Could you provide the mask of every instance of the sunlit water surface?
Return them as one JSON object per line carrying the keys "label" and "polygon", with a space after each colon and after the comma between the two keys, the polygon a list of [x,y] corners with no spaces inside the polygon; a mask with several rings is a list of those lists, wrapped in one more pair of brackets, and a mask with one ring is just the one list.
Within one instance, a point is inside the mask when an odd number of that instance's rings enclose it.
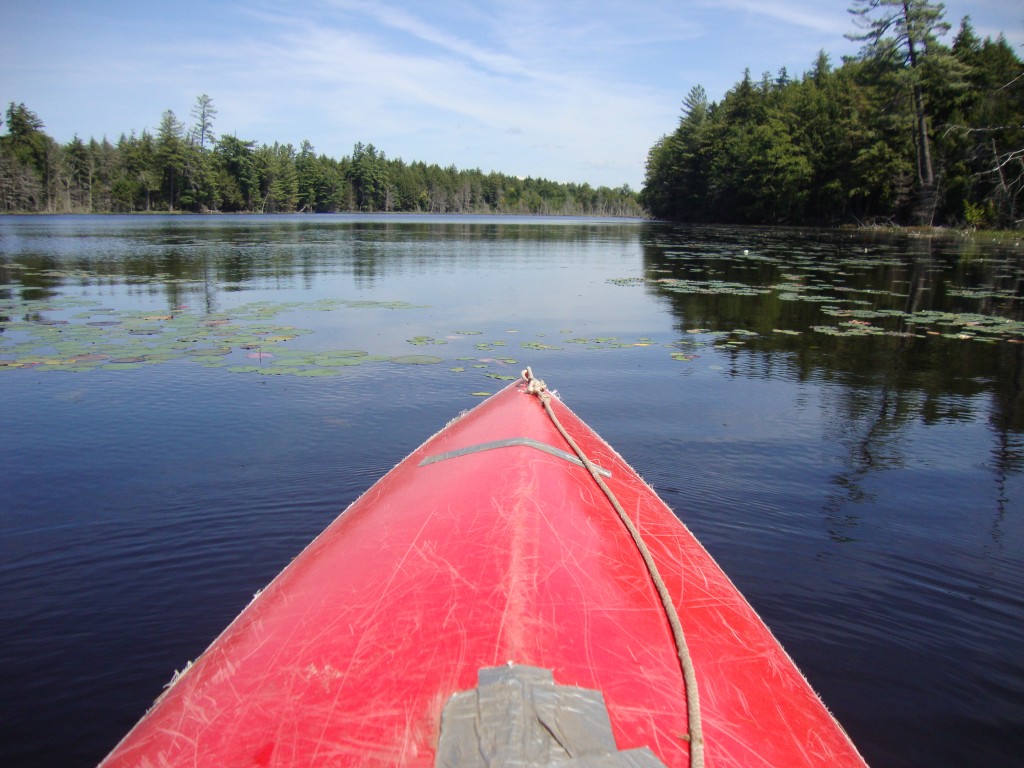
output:
{"label": "sunlit water surface", "polygon": [[0,595],[0,764],[25,767],[94,765],[142,714],[174,672],[196,656],[257,592],[354,498],[429,435],[529,365],[646,477],[715,556],[786,647],[871,763],[881,766],[1017,766],[1024,751],[1024,397],[1022,393],[1024,250],[1018,245],[840,232],[681,228],[644,222],[578,219],[303,216],[295,217],[0,217],[0,506],[3,568]]}

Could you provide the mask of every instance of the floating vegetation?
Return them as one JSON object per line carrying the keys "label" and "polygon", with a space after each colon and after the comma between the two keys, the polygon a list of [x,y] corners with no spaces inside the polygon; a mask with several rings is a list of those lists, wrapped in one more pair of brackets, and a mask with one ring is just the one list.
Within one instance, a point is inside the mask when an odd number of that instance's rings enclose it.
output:
{"label": "floating vegetation", "polygon": [[[828,259],[796,255],[768,258],[747,252],[688,252],[684,250],[663,255],[677,260],[667,277],[664,269],[651,269],[646,277],[613,278],[607,282],[622,286],[644,285],[671,299],[684,312],[692,301],[695,317],[722,315],[704,297],[731,296],[751,300],[748,310],[736,310],[735,317],[774,317],[795,312],[779,308],[778,302],[808,302],[819,309],[795,310],[807,325],[803,328],[767,328],[759,332],[737,329],[715,337],[711,329],[696,327],[685,331],[703,338],[711,334],[718,347],[737,347],[759,336],[798,336],[806,332],[843,337],[937,337],[960,341],[1024,343],[1024,321],[999,315],[907,309],[921,303],[919,296],[934,295],[979,302],[978,306],[1019,317],[1022,297],[1019,286],[1024,270],[1017,261],[995,261],[983,284],[972,286],[945,285],[939,282],[947,273],[937,269],[922,276],[912,271],[907,260],[879,254],[830,254]],[[574,337],[565,342],[592,346],[596,340]],[[722,305],[731,309],[741,304]],[[763,264],[754,266],[755,257]],[[741,280],[749,274],[749,283]]]}
{"label": "floating vegetation", "polygon": [[446,339],[439,339],[429,336],[416,336],[406,340],[411,344],[421,346],[425,345],[444,344],[448,343]]}
{"label": "floating vegetation", "polygon": [[657,278],[652,281],[665,290],[675,293],[686,294],[715,295],[755,296],[769,293],[772,289],[763,287],[747,285],[742,283],[714,280],[693,280],[677,278]]}
{"label": "floating vegetation", "polygon": [[948,295],[965,298],[980,299],[995,299],[1013,301],[1024,301],[1024,297],[1017,294],[1016,290],[1010,289],[1002,290],[994,288],[990,286],[984,286],[975,288],[957,288],[948,290]]}
{"label": "floating vegetation", "polygon": [[563,348],[536,341],[531,341],[529,342],[521,342],[520,345],[522,348],[540,351],[556,350],[560,350]]}
{"label": "floating vegetation", "polygon": [[[615,286],[638,287],[672,306],[681,339],[667,343],[664,338],[599,335],[605,329],[585,324],[585,318],[564,319],[550,328],[550,338],[532,328],[471,328],[472,317],[460,319],[455,329],[437,329],[432,315],[418,313],[422,328],[407,321],[380,327],[394,328],[378,350],[324,348],[336,343],[347,346],[367,343],[350,336],[344,341],[287,323],[310,313],[387,312],[424,308],[407,302],[324,299],[312,301],[257,301],[209,313],[180,299],[145,305],[147,290],[132,289],[133,310],[111,308],[85,296],[63,297],[51,291],[12,284],[0,300],[0,375],[19,376],[12,371],[126,371],[163,365],[197,366],[250,376],[337,377],[363,365],[438,365],[461,377],[479,398],[491,394],[482,388],[514,379],[521,363],[508,355],[509,336],[516,334],[521,357],[589,355],[593,352],[655,356],[669,365],[687,363],[677,374],[720,369],[714,358],[793,348],[812,350],[840,343],[823,338],[915,338],[930,344],[1024,344],[1019,287],[1024,270],[1015,260],[949,278],[948,271],[911,271],[906,260],[876,253],[774,253],[757,242],[746,249],[723,246],[717,253],[679,247],[645,274],[608,280]],[[345,318],[329,317],[322,322],[333,329],[360,325]],[[101,285],[96,274],[72,272],[82,285]],[[940,280],[967,281],[973,274],[977,285],[965,287]],[[957,311],[916,310],[937,306]],[[58,270],[51,276],[65,278],[72,274]],[[153,278],[148,281],[172,284],[165,277]],[[13,271],[25,269],[19,265],[4,265]],[[405,354],[432,351],[441,355]]]}
{"label": "floating vegetation", "polygon": [[[264,321],[289,309],[320,309],[344,307],[397,309],[416,306],[402,302],[318,302],[314,304],[253,302],[228,313],[198,314],[181,305],[168,313],[117,311],[80,298],[36,300],[20,298],[0,300],[0,368],[5,370],[28,369],[50,371],[84,372],[99,369],[110,371],[131,370],[145,366],[182,360],[235,373],[271,375],[324,376],[340,374],[345,367],[389,360],[393,356],[372,356],[364,350],[343,349],[314,352],[291,349],[284,345],[312,332],[292,326],[270,324]],[[77,310],[70,320],[52,315]]]}
{"label": "floating vegetation", "polygon": [[811,330],[833,336],[880,336],[884,335],[902,337],[920,335],[928,335],[961,340],[1006,341],[1016,343],[1024,342],[1024,322],[1002,317],[969,313],[952,313],[927,310],[911,313],[892,311],[867,312],[861,311],[835,311],[826,313],[836,317],[847,318],[834,326],[820,325],[813,326]]}
{"label": "floating vegetation", "polygon": [[337,305],[350,308],[399,310],[426,308],[424,305],[418,305],[400,301],[383,301],[361,300],[338,300]]}
{"label": "floating vegetation", "polygon": [[371,358],[368,352],[361,350],[332,350],[330,351],[312,354],[306,357],[310,364],[325,367],[336,367],[356,365],[366,362],[372,362],[380,359],[376,357]]}

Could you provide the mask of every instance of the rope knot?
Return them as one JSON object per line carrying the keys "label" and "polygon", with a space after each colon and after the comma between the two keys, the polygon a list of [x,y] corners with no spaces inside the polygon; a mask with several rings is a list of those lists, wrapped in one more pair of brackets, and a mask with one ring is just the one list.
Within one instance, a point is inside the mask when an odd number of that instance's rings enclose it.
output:
{"label": "rope knot", "polygon": [[532,372],[531,368],[527,367],[522,373],[522,377],[527,383],[526,393],[537,396],[542,402],[546,402],[550,400],[550,393],[544,381],[535,377]]}

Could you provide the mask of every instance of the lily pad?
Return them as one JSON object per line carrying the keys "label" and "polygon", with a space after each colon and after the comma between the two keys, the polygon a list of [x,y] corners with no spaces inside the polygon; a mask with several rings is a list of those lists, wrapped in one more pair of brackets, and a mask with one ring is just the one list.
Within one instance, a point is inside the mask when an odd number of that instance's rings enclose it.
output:
{"label": "lily pad", "polygon": [[358,357],[344,356],[340,357],[329,354],[323,355],[314,355],[309,358],[310,364],[323,368],[334,368],[349,367],[361,365],[364,361],[364,357]]}
{"label": "lily pad", "polygon": [[185,354],[192,356],[217,356],[230,354],[232,350],[230,347],[217,347],[215,348],[202,348],[186,350]]}
{"label": "lily pad", "polygon": [[350,350],[331,350],[317,355],[322,358],[337,358],[341,359],[346,358],[363,358],[368,356],[368,351],[360,350],[348,349]]}
{"label": "lily pad", "polygon": [[520,342],[523,348],[541,351],[542,350],[559,350],[563,348],[556,346],[534,341],[529,342]]}
{"label": "lily pad", "polygon": [[407,339],[407,342],[414,345],[418,345],[441,344],[446,343],[446,340],[434,339],[436,338],[429,336],[421,335]]}

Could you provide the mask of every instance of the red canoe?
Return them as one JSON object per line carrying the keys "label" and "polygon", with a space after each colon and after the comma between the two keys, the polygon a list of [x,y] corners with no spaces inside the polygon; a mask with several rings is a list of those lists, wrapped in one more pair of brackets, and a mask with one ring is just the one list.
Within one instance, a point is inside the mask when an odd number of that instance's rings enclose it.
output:
{"label": "red canoe", "polygon": [[690,532],[611,447],[535,380],[524,378],[463,415],[421,446],[346,510],[266,588],[164,694],[101,765],[114,766],[660,766],[864,766],[857,750],[755,612]]}

